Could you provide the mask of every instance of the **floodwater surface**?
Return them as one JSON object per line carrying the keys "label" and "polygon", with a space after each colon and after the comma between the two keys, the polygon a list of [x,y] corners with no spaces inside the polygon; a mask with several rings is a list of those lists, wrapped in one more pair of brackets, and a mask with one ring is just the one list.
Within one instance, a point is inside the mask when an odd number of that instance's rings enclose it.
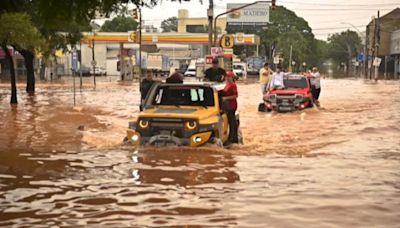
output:
{"label": "floodwater surface", "polygon": [[361,80],[322,80],[321,108],[283,114],[257,112],[257,106],[261,99],[260,86],[255,83],[239,83],[239,102],[244,145],[238,145],[228,150],[206,147],[197,149],[181,148],[151,148],[136,150],[121,144],[129,120],[138,115],[138,83],[99,82],[95,91],[87,81],[82,92],[77,91],[76,99],[77,105],[73,108],[73,95],[70,81],[56,84],[39,84],[36,96],[27,96],[23,91],[23,84],[19,85],[19,104],[15,108],[9,105],[9,84],[0,84],[0,226],[31,227],[37,226],[106,227],[152,227],[175,226],[250,227],[400,227],[400,83],[392,81],[374,83]]}

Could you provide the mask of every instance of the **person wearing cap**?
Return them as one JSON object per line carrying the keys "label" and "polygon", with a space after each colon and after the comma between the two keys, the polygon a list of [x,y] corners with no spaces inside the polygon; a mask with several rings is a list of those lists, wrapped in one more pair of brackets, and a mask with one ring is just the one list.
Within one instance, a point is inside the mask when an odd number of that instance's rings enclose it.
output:
{"label": "person wearing cap", "polygon": [[315,104],[318,106],[319,106],[319,101],[318,101],[321,90],[321,86],[320,79],[321,81],[321,76],[319,72],[317,67],[313,67],[312,70],[313,71],[309,74],[311,87],[313,99]]}
{"label": "person wearing cap", "polygon": [[223,104],[223,108],[224,110],[227,114],[229,125],[229,142],[232,143],[237,143],[239,142],[238,137],[238,124],[236,118],[236,112],[238,104],[237,103],[238,93],[237,86],[234,80],[235,75],[234,72],[230,71],[226,73],[225,79],[226,83],[225,87],[221,92]]}
{"label": "person wearing cap", "polygon": [[220,67],[219,68],[219,63],[218,59],[213,59],[212,63],[212,67],[206,70],[204,80],[206,81],[217,82],[221,82],[223,81],[225,76],[226,76],[226,71]]}

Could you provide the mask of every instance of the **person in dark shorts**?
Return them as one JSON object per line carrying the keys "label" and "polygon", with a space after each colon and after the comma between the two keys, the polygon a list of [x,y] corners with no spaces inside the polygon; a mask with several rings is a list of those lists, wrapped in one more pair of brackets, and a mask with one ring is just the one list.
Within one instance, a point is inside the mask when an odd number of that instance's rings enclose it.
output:
{"label": "person in dark shorts", "polygon": [[221,92],[223,102],[226,102],[224,106],[224,110],[227,114],[229,125],[229,142],[232,143],[237,143],[239,142],[238,135],[238,123],[236,119],[237,102],[238,94],[237,86],[235,82],[234,81],[234,76],[235,76],[234,72],[227,72],[225,77],[226,85],[225,87]]}
{"label": "person in dark shorts", "polygon": [[220,67],[219,68],[219,63],[218,59],[213,59],[212,63],[212,67],[206,70],[205,73],[204,81],[217,82],[223,82],[226,75],[226,71]]}

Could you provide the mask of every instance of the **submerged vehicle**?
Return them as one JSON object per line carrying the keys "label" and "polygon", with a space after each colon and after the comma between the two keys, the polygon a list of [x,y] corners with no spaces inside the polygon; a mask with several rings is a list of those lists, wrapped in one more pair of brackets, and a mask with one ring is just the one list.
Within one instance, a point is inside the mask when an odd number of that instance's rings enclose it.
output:
{"label": "submerged vehicle", "polygon": [[[222,109],[222,99],[217,91],[224,89],[224,84],[215,84],[203,83],[173,84],[157,84],[153,85],[146,98],[143,106],[143,110],[134,121],[129,122],[129,128],[127,131],[127,136],[124,141],[132,145],[151,145],[155,146],[166,145],[172,145],[196,147],[209,143],[215,144],[221,146],[228,141],[229,131],[229,125],[227,115]],[[239,123],[239,117],[237,113],[236,118]]]}
{"label": "submerged vehicle", "polygon": [[309,80],[305,76],[297,75],[289,75],[284,77],[284,89],[280,89],[268,91],[263,95],[264,102],[260,103],[258,109],[259,112],[268,112],[273,110],[280,112],[289,112],[298,110],[302,110],[308,107],[312,107],[313,106],[311,90]]}

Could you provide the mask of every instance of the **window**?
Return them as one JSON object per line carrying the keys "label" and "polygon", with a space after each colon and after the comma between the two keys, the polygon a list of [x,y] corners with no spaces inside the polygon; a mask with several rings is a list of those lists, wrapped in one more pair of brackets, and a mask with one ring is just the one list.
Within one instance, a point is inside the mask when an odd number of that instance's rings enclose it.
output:
{"label": "window", "polygon": [[182,86],[160,86],[157,90],[153,99],[152,100],[151,105],[172,105],[193,106],[214,106],[214,94],[213,89],[208,87]]}
{"label": "window", "polygon": [[284,78],[284,86],[290,88],[306,88],[308,87],[307,83],[307,79],[302,77],[303,78],[297,78],[299,79],[293,78]]}

